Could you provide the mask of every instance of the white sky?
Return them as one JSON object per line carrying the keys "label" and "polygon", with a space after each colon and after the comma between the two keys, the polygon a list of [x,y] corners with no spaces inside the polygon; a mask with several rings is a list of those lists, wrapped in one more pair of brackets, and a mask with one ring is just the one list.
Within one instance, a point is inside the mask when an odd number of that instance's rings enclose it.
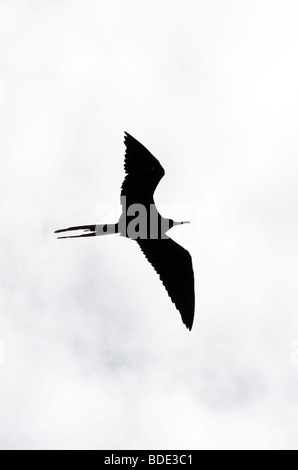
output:
{"label": "white sky", "polygon": [[[0,449],[92,448],[105,449],[178,449],[297,449],[298,419],[297,217],[298,87],[298,3],[293,0],[196,0],[170,1],[76,0],[0,1],[0,109],[1,115],[0,236]],[[192,219],[192,225],[172,229],[172,236],[192,253],[195,271],[197,307],[193,331],[188,333],[153,269],[133,242],[115,237],[57,241],[52,231],[75,224],[114,222],[120,212],[119,195],[123,176],[123,131],[131,133],[157,157],[167,172],[156,193],[156,203],[164,215],[177,219]]]}

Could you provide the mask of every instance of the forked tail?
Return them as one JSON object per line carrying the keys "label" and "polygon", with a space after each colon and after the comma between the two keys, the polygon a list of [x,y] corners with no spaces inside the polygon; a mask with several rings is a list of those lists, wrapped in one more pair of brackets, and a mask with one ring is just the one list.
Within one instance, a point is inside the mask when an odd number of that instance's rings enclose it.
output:
{"label": "forked tail", "polygon": [[101,236],[105,235],[118,233],[118,224],[98,224],[96,225],[88,225],[76,226],[63,229],[56,230],[54,233],[58,233],[78,230],[82,230],[88,233],[85,233],[78,235],[59,236],[58,239],[73,238],[84,237],[97,236]]}

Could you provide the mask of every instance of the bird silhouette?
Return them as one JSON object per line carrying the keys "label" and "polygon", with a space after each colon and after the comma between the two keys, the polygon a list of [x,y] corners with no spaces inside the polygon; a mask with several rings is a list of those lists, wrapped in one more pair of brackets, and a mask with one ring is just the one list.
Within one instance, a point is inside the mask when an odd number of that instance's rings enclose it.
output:
{"label": "bird silhouette", "polygon": [[59,239],[107,235],[116,233],[136,241],[147,259],[151,264],[159,276],[172,301],[181,315],[182,321],[190,331],[193,324],[195,303],[194,282],[194,275],[191,256],[189,252],[166,235],[167,231],[174,226],[190,222],[179,222],[162,217],[159,213],[154,202],[153,195],[158,184],[165,172],[158,160],[139,142],[125,131],[124,143],[126,147],[124,167],[126,175],[121,188],[121,197],[122,213],[117,223],[111,224],[82,225],[56,230],[55,233],[81,230],[85,232],[79,235],[60,236]]}

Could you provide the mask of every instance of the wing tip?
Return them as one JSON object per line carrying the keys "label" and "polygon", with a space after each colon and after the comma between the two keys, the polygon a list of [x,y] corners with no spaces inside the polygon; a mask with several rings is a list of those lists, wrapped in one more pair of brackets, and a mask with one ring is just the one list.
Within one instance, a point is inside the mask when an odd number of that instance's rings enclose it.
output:
{"label": "wing tip", "polygon": [[181,310],[178,309],[176,304],[177,311],[178,310],[180,312],[181,318],[183,323],[188,330],[191,331],[193,326],[194,318],[194,312],[190,315],[186,315],[188,316],[182,314]]}
{"label": "wing tip", "polygon": [[184,323],[186,327],[189,331],[191,331],[193,326],[193,321],[192,319],[191,323],[187,324],[188,323]]}
{"label": "wing tip", "polygon": [[124,143],[127,148],[128,142],[129,140],[133,140],[134,139],[128,132],[124,131]]}
{"label": "wing tip", "polygon": [[126,140],[128,138],[132,138],[132,136],[126,131],[124,131],[124,140]]}

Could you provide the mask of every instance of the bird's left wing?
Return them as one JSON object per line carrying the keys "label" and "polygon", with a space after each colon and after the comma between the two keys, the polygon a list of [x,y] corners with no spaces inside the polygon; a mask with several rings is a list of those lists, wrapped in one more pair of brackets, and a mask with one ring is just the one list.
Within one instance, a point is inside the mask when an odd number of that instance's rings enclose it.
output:
{"label": "bird's left wing", "polygon": [[164,239],[138,239],[136,240],[147,259],[158,274],[171,299],[180,313],[183,322],[190,331],[193,323],[195,303],[194,280],[194,275],[191,256],[189,252],[170,238]]}
{"label": "bird's left wing", "polygon": [[126,132],[124,142],[126,147],[124,167],[126,174],[121,190],[121,197],[126,196],[128,205],[135,203],[149,203],[153,202],[153,194],[159,182],[165,173],[163,168],[157,159],[137,140]]}

